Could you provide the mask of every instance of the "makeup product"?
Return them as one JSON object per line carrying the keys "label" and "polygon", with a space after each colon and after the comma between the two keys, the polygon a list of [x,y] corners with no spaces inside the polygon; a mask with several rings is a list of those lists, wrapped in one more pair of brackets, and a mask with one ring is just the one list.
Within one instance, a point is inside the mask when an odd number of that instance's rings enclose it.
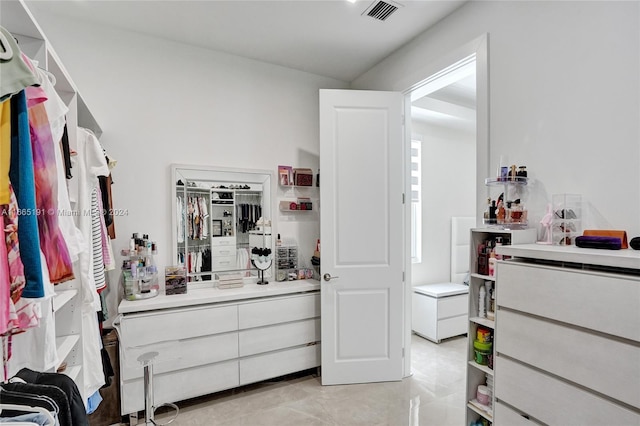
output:
{"label": "makeup product", "polygon": [[481,318],[485,318],[486,316],[485,302],[486,294],[485,286],[483,284],[481,287],[480,285],[479,295],[478,316]]}
{"label": "makeup product", "polygon": [[497,176],[498,180],[506,180],[508,173],[508,163],[507,156],[500,156],[499,167],[498,165]]}

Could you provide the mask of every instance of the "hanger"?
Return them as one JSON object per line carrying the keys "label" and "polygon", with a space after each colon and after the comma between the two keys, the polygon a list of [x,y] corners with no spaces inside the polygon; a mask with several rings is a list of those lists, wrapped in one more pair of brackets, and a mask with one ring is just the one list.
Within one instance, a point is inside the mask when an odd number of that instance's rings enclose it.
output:
{"label": "hanger", "polygon": [[[0,33],[0,59],[5,60],[10,60],[13,56],[13,50],[8,40],[5,35],[1,32]],[[17,43],[17,38],[16,41]]]}
{"label": "hanger", "polygon": [[[14,404],[0,404],[0,410],[10,410],[26,412],[39,413],[45,415],[47,418],[47,426],[51,426],[55,425],[55,420],[53,416],[49,411],[44,408],[24,405]],[[28,422],[17,423],[19,422],[14,423],[8,422],[10,423],[2,423],[3,425],[20,424],[33,424]]]}
{"label": "hanger", "polygon": [[47,77],[54,87],[57,81],[55,75],[51,72],[43,68],[39,67],[37,68],[44,73]]}

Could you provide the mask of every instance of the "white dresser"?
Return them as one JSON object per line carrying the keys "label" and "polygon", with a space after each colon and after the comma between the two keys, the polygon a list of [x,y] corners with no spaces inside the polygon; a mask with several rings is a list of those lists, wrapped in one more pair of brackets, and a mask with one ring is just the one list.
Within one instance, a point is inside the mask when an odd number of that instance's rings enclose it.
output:
{"label": "white dresser", "polygon": [[576,248],[572,246],[544,246],[532,244],[500,247],[498,253],[515,257],[497,264],[497,301],[494,374],[495,390],[494,425],[508,425],[640,425],[640,252],[629,250],[614,251]]}
{"label": "white dresser", "polygon": [[120,367],[121,415],[127,415],[144,409],[143,386],[143,369],[136,361],[137,355],[156,350],[159,354],[154,365],[154,396],[156,405],[166,402],[175,402],[320,366],[320,306],[319,281],[300,281],[280,283],[276,282],[265,285],[247,284],[243,287],[230,289],[204,288],[192,290],[183,295],[161,295],[152,299],[136,301],[122,301],[119,307],[120,319]]}
{"label": "white dresser", "polygon": [[412,304],[412,328],[415,333],[430,340],[438,343],[443,339],[467,333],[468,309],[468,297],[469,287],[463,284],[451,283],[439,283],[413,287]]}

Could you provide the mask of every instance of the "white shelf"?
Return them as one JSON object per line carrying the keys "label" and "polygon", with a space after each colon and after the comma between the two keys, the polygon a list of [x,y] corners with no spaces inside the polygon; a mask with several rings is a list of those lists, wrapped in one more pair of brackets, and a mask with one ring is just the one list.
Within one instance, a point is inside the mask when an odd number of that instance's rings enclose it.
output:
{"label": "white shelf", "polygon": [[61,309],[78,294],[78,290],[74,289],[64,290],[56,292],[55,296],[53,300],[53,311],[56,312]]}
{"label": "white shelf", "polygon": [[489,376],[493,376],[493,370],[491,369],[487,366],[479,364],[474,361],[468,361],[468,364],[473,367],[484,372],[485,373],[491,375]]}
{"label": "white shelf", "polygon": [[66,359],[78,342],[81,336],[78,335],[68,335],[56,337],[56,344],[59,358],[62,360]]}
{"label": "white shelf", "polygon": [[474,317],[469,317],[469,321],[473,322],[480,325],[493,329],[495,328],[495,322],[492,320],[486,318],[476,317],[478,316]]}
{"label": "white shelf", "polygon": [[476,273],[472,273],[471,276],[475,278],[478,278],[483,280],[494,281],[496,280],[495,276],[484,275]]}
{"label": "white shelf", "polygon": [[66,375],[75,381],[79,376],[81,372],[82,368],[79,364],[74,366],[69,366],[61,373]]}
{"label": "white shelf", "polygon": [[[481,365],[475,362],[473,345],[478,327],[482,326],[492,330],[494,338],[493,343],[495,349],[496,342],[495,337],[496,325],[495,321],[487,318],[482,318],[478,316],[480,288],[488,281],[493,282],[492,286],[497,295],[500,291],[500,284],[496,277],[477,273],[479,264],[478,255],[478,245],[489,239],[494,239],[501,236],[505,245],[499,246],[497,253],[507,255],[504,251],[513,250],[511,245],[519,246],[535,242],[536,236],[536,229],[513,230],[497,228],[473,228],[470,233],[470,267],[469,298],[468,341],[469,347],[467,356],[466,393],[466,424],[470,424],[476,420],[474,413],[478,414],[492,422],[492,407],[483,407],[473,401],[476,396],[476,390],[479,385],[485,384],[486,377],[494,377],[494,371],[486,365]],[[495,185],[513,183],[506,181],[494,182]]]}
{"label": "white shelf", "polygon": [[467,402],[467,407],[488,420],[493,423],[493,418],[491,413],[487,411],[483,408],[477,403],[474,403],[474,400]]}

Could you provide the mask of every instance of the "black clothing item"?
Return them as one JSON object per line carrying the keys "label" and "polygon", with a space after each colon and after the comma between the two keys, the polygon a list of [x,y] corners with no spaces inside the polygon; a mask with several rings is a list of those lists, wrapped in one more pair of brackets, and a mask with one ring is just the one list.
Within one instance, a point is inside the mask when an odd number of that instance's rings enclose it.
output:
{"label": "black clothing item", "polygon": [[60,419],[61,425],[80,426],[89,426],[86,410],[81,396],[76,384],[72,379],[64,374],[58,373],[43,373],[34,371],[27,368],[23,368],[15,375],[27,382],[42,385],[48,385],[59,388],[64,393],[67,398],[67,406],[69,410],[70,423],[65,423]]}
{"label": "black clothing item", "polygon": [[[211,271],[212,269],[212,254],[210,249],[205,249],[202,253],[202,265],[201,270],[202,272]],[[205,275],[201,278],[204,280],[209,280],[211,279],[211,275]]]}
{"label": "black clothing item", "polygon": [[68,136],[67,125],[65,124],[61,141],[63,153],[63,159],[65,166],[65,174],[67,179],[71,179],[73,177],[71,173],[71,167],[72,169],[70,154],[69,138]]}
{"label": "black clothing item", "polygon": [[100,388],[108,388],[111,384],[113,380],[115,373],[113,369],[109,355],[106,349],[103,347],[101,350],[101,356],[102,360],[103,372],[105,380],[105,384]]}
{"label": "black clothing item", "polygon": [[111,201],[109,197],[108,176],[98,176],[99,183],[100,187],[103,211],[102,213],[104,218],[106,227],[110,226],[113,222],[112,210],[111,205]]}
{"label": "black clothing item", "polygon": [[[67,395],[58,387],[50,385],[26,383],[6,383],[1,385],[2,402],[9,404],[29,405],[41,407],[57,414],[60,425],[73,425]],[[5,413],[3,410],[3,415],[12,417],[24,413],[20,412],[11,414],[10,412]]]}

